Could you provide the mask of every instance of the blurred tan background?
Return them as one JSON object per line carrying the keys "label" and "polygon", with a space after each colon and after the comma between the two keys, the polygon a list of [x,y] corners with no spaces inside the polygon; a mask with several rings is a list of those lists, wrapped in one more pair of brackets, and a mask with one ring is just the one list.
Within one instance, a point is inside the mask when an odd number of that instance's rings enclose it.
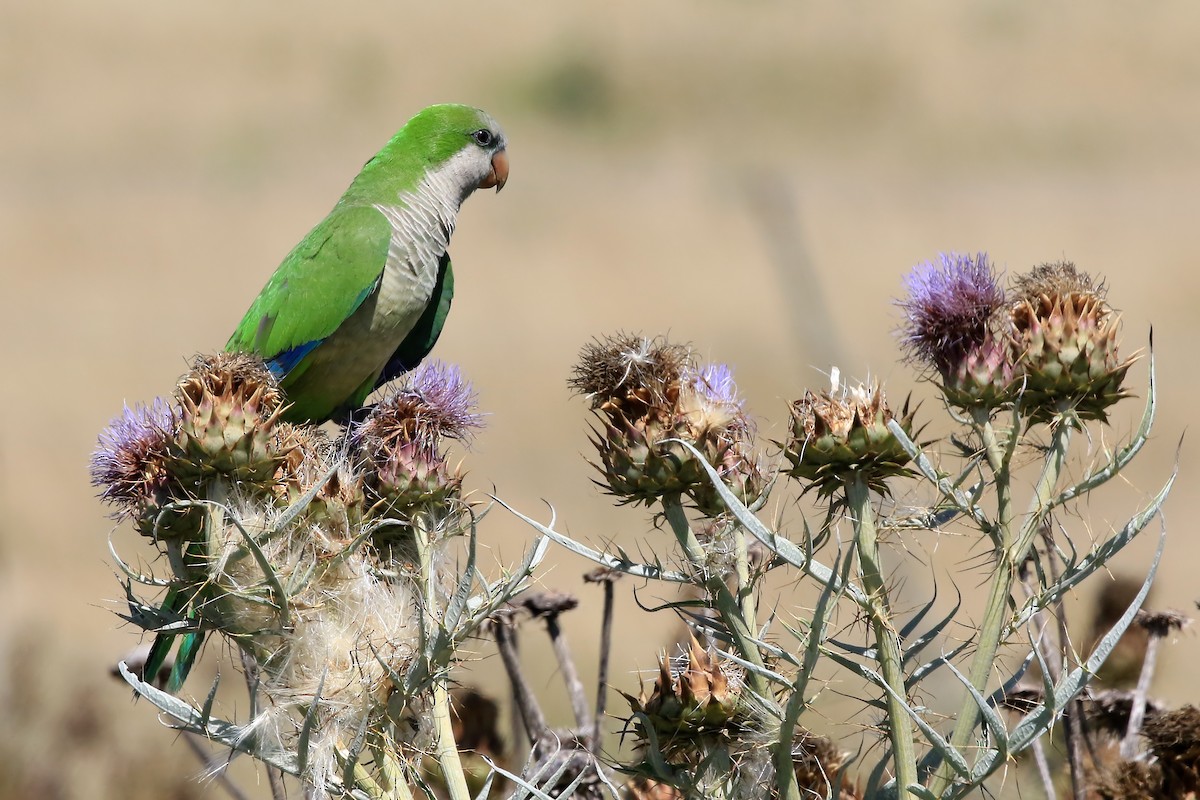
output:
{"label": "blurred tan background", "polygon": [[[219,788],[173,783],[159,774],[196,772],[187,752],[105,672],[137,639],[115,616],[122,595],[106,550],[111,526],[86,479],[96,433],[127,403],[168,393],[192,354],[219,348],[279,259],[325,214],[363,162],[418,108],[452,100],[486,107],[507,129],[513,168],[507,189],[468,201],[452,246],[459,281],[454,310],[434,356],[459,363],[476,384],[490,422],[466,460],[471,484],[544,519],[546,499],[575,537],[665,552],[667,540],[640,510],[618,510],[590,483],[585,407],[564,385],[579,346],[594,335],[626,328],[691,341],[703,356],[730,362],[766,437],[783,438],[787,401],[823,384],[834,360],[847,376],[881,375],[895,399],[912,388],[932,418],[939,412],[932,390],[897,361],[895,297],[907,268],[944,250],[985,250],[1008,271],[1064,257],[1105,278],[1124,317],[1126,349],[1142,347],[1153,323],[1161,387],[1158,433],[1125,480],[1084,509],[1094,534],[1118,524],[1168,476],[1196,403],[1200,242],[1200,14],[1193,3],[1092,4],[1086,16],[1067,3],[911,3],[901,12],[862,3],[605,2],[494,4],[154,2],[10,2],[0,9],[0,405],[0,700],[0,795],[15,797],[212,796]],[[1200,545],[1193,529],[1195,448],[1185,440],[1154,606],[1194,610]],[[613,685],[632,692],[678,623],[636,611],[629,581],[621,585]],[[576,590],[586,602],[565,621],[591,682],[600,592],[578,581],[587,564],[555,550],[544,585]],[[1198,637],[1188,633],[1166,651],[1155,691],[1169,703],[1197,702]],[[969,542],[927,534],[906,543],[923,558],[957,571],[966,594],[981,586]],[[499,560],[513,561],[532,531],[500,511],[487,518],[482,540]],[[564,723],[562,686],[540,641],[527,649],[532,678]],[[1119,407],[1098,449],[1129,433],[1142,412],[1138,400]],[[1145,571],[1153,533],[1121,557],[1114,571]],[[910,602],[926,596],[929,570],[915,569],[905,584]],[[498,689],[499,663],[490,654],[472,679]],[[1075,601],[1079,635],[1101,575]],[[129,557],[146,553],[128,529],[114,539]],[[641,601],[656,604],[670,593],[639,586]],[[1129,382],[1144,397],[1144,361]],[[899,498],[917,505],[929,496],[921,488]],[[214,673],[206,662],[194,692]]]}

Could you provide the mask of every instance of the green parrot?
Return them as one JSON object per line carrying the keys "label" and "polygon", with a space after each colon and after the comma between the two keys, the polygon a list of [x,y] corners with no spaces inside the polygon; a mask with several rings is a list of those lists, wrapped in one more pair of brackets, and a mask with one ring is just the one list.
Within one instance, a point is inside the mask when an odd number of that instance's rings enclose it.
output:
{"label": "green parrot", "polygon": [[[420,110],[363,168],[331,211],[284,259],[255,300],[225,347],[226,351],[257,353],[279,380],[290,405],[283,415],[286,421],[319,423],[332,418],[347,419],[374,389],[415,367],[430,352],[442,329],[453,296],[454,280],[447,248],[461,204],[476,189],[504,187],[509,173],[505,135],[489,114],[465,105],[443,104]],[[167,684],[168,691],[178,692],[199,652],[205,631],[195,628],[197,599],[185,592],[171,590],[161,609],[177,630],[158,634],[151,648],[144,673],[150,681],[166,660],[175,637],[182,637]]]}
{"label": "green parrot", "polygon": [[258,354],[278,378],[291,406],[283,418],[295,422],[317,422],[344,417],[362,406],[372,390],[416,366],[432,348],[442,329],[453,296],[454,280],[447,248],[461,203],[477,188],[503,188],[508,176],[507,139],[494,120],[481,110],[463,105],[447,104],[428,107],[414,116],[364,167],[330,213],[288,254],[257,297],[226,346],[226,350]]}

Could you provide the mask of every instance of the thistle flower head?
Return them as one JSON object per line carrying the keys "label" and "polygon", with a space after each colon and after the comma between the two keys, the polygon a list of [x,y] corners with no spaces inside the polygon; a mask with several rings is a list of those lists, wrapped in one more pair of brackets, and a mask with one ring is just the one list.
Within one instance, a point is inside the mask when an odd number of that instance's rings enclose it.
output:
{"label": "thistle flower head", "polygon": [[898,302],[906,317],[901,330],[901,341],[914,361],[932,366],[942,373],[949,371],[983,342],[992,315],[1004,305],[1005,297],[985,253],[979,253],[974,256],[952,253],[939,255],[937,263],[927,262],[915,266],[905,279],[908,297]]}
{"label": "thistle flower head", "polygon": [[909,436],[913,436],[913,415],[907,402],[898,417],[892,410],[881,387],[873,383],[842,387],[835,368],[831,389],[817,393],[806,391],[804,397],[792,404],[792,429],[790,438],[784,446],[784,455],[791,463],[790,476],[810,481],[821,495],[830,495],[860,476],[876,493],[888,494],[886,479],[910,474],[906,466],[911,459],[886,425],[895,418]]}
{"label": "thistle flower head", "polygon": [[137,404],[132,408],[125,406],[122,414],[114,419],[98,436],[98,444],[90,463],[91,483],[101,489],[99,498],[118,507],[118,516],[123,517],[137,513],[154,499],[168,484],[169,476],[163,463],[178,424],[176,409],[162,398],[155,398],[149,405]]}
{"label": "thistle flower head", "polygon": [[285,454],[277,449],[278,442],[273,430],[284,408],[284,396],[275,378],[259,358],[245,353],[220,353],[196,358],[191,370],[179,382],[175,394],[182,410],[178,438],[170,460],[170,469],[181,481],[192,482],[219,475],[250,485],[269,486]]}
{"label": "thistle flower head", "polygon": [[443,437],[467,442],[475,430],[482,427],[482,414],[477,412],[477,397],[470,382],[465,379],[457,366],[434,361],[422,364],[404,377],[374,409],[366,419],[351,430],[351,443],[360,446],[377,446],[392,443],[414,443],[428,450],[438,451]]}
{"label": "thistle flower head", "polygon": [[1016,280],[1015,298],[1009,309],[1019,366],[1025,378],[1024,403],[1034,421],[1047,421],[1068,407],[1081,419],[1106,420],[1107,408],[1128,395],[1121,387],[1125,375],[1135,358],[1121,360],[1118,354],[1119,319],[1105,300],[1106,289],[1067,261],[1043,265]]}
{"label": "thistle flower head", "polygon": [[[753,426],[746,414],[729,367],[720,363],[697,367],[688,348],[665,341],[620,333],[585,345],[569,385],[588,398],[599,421],[593,440],[600,456],[599,471],[604,475],[606,488],[624,502],[652,503],[668,495],[687,493],[704,514],[718,514],[723,509],[701,460],[718,470],[733,491],[751,499],[757,498],[765,484],[752,450]],[[703,454],[702,460],[679,442],[689,443]]]}
{"label": "thistle flower head", "polygon": [[[688,653],[674,664],[664,657],[660,661],[660,673],[649,696],[643,691],[638,698],[625,696],[635,714],[643,714],[658,734],[658,741],[668,759],[692,749],[705,737],[729,737],[748,721],[747,710],[741,703],[741,682],[739,674],[727,672],[714,656],[693,637],[690,641]],[[639,731],[642,739],[648,741],[647,731]]]}
{"label": "thistle flower head", "polygon": [[482,416],[475,411],[476,399],[470,383],[464,379],[456,366],[433,362],[417,369],[375,406],[365,420],[350,430],[350,445],[361,455],[366,483],[392,510],[428,507],[444,502],[461,490],[461,475],[448,465],[443,448],[444,439],[468,440],[473,430],[481,427]]}

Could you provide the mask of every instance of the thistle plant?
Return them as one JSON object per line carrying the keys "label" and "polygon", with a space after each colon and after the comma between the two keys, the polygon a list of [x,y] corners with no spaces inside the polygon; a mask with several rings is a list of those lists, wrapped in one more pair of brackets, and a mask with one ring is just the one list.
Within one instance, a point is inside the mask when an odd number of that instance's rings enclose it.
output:
{"label": "thistle plant", "polygon": [[[1063,596],[1105,566],[1157,516],[1175,476],[1122,526],[1089,546],[1079,537],[1087,498],[1123,471],[1147,441],[1156,409],[1152,357],[1143,421],[1128,442],[1101,460],[1087,452],[1082,476],[1073,471],[1081,432],[1107,423],[1116,405],[1131,395],[1124,382],[1135,358],[1118,354],[1119,321],[1099,283],[1068,263],[1042,265],[1004,285],[983,254],[945,254],[908,274],[899,339],[911,365],[937,388],[954,431],[944,442],[920,438],[933,411],[891,406],[881,384],[844,382],[836,369],[829,389],[805,392],[793,404],[774,477],[756,453],[753,426],[729,376],[720,380],[724,424],[700,425],[683,410],[696,368],[687,346],[623,333],[586,344],[569,385],[587,398],[597,419],[592,433],[601,485],[621,503],[647,505],[672,534],[675,555],[641,563],[623,551],[605,552],[524,516],[539,532],[609,570],[692,587],[706,608],[689,599],[674,605],[697,637],[683,656],[662,658],[654,689],[632,696],[626,730],[636,743],[627,793],[632,797],[834,796],[953,798],[971,795],[1019,753],[1038,751],[1052,729],[1066,727],[1075,753],[1082,754],[1081,697],[1146,598],[1166,537],[1131,603],[1089,652],[1074,659],[1065,636],[1046,624],[1050,614],[1064,620]],[[891,598],[891,579],[905,553],[887,545],[897,532],[972,530],[988,546],[983,618],[965,625],[955,611],[930,625],[933,597],[913,614],[900,612]],[[819,786],[798,742],[814,740],[803,719],[821,688],[813,674],[820,664],[841,670],[873,687],[870,705],[882,711],[883,758],[858,765],[860,784],[840,773],[851,760],[833,743],[823,745]],[[784,570],[820,591],[815,608],[760,612],[758,599],[767,573]],[[789,536],[756,513],[790,486],[813,497],[819,521],[802,520]],[[931,709],[916,700],[948,677],[962,689],[959,709]],[[1073,775],[1075,796],[1098,785],[1097,767]],[[1043,683],[1037,692],[1022,687],[1028,668],[1035,665]],[[843,613],[862,621],[861,644],[849,636]],[[907,510],[896,499],[928,495],[922,510]],[[751,469],[730,470],[730,452]],[[750,541],[765,554],[752,566]],[[711,395],[691,389],[696,402],[711,402]],[[950,638],[956,627],[969,631],[960,642]],[[1007,723],[1000,708],[1020,709]],[[1036,472],[1024,467],[1032,457],[1042,463]],[[697,502],[708,491],[720,502]]]}
{"label": "thistle plant", "polygon": [[[425,783],[421,768],[426,752],[435,761],[445,796],[458,800],[472,797],[452,726],[448,680],[463,643],[523,587],[546,548],[539,541],[513,572],[492,583],[475,566],[477,510],[462,490],[462,475],[448,460],[447,444],[466,439],[480,423],[471,386],[455,368],[433,363],[410,373],[362,419],[333,438],[316,427],[281,423],[286,401],[263,363],[247,355],[221,355],[198,359],[172,398],[127,410],[101,435],[91,474],[102,495],[163,555],[170,573],[158,576],[136,570],[112,553],[127,578],[128,620],[157,636],[140,676],[122,665],[122,674],[135,690],[173,718],[176,726],[251,755],[273,768],[300,778],[314,795],[408,798]],[[214,716],[215,683],[200,704],[177,697],[205,638],[216,633],[240,653],[253,698],[249,719],[233,721]],[[165,691],[154,685],[154,678],[176,639],[181,640]],[[138,596],[135,585],[166,591],[160,604]]]}
{"label": "thistle plant", "polygon": [[[1125,382],[1137,357],[1119,353],[1120,322],[1103,285],[1067,262],[1042,265],[1006,281],[982,255],[947,254],[913,268],[905,281],[899,347],[940,398],[894,404],[879,381],[848,381],[834,368],[828,388],[798,390],[769,457],[728,365],[699,361],[690,347],[658,337],[619,332],[587,343],[567,384],[589,405],[597,484],[620,505],[646,508],[654,561],[594,547],[497,501],[540,534],[522,562],[492,583],[475,562],[476,525],[481,517],[450,454],[481,426],[471,387],[454,368],[432,363],[408,374],[357,420],[338,432],[282,422],[288,403],[268,371],[248,355],[200,358],[170,399],[126,409],[101,436],[91,472],[103,498],[163,556],[169,573],[152,576],[112,556],[127,577],[128,620],[156,636],[142,675],[123,667],[124,678],[180,726],[301,779],[313,796],[484,798],[507,781],[510,798],[905,798],[951,800],[978,793],[1013,760],[1032,753],[1047,796],[1057,797],[1045,742],[1063,730],[1074,797],[1183,796],[1200,790],[1194,761],[1200,730],[1194,708],[1169,710],[1149,695],[1160,643],[1186,622],[1175,612],[1141,613],[1165,545],[1165,528],[1144,580],[1086,654],[1070,649],[1063,597],[1107,565],[1157,517],[1175,476],[1121,527],[1102,535],[1084,525],[1091,495],[1122,474],[1150,436],[1156,405],[1152,350],[1141,423],[1121,447],[1099,454],[1088,449],[1132,394]],[[620,750],[604,747],[616,580],[621,575],[680,587],[684,599],[668,604],[689,627],[680,651],[656,652],[653,682],[626,688]],[[976,537],[984,552],[983,616],[968,621],[956,607],[934,622],[935,592],[913,612],[895,601],[895,577],[909,551],[891,546],[897,536],[937,536],[951,531]],[[586,579],[604,590],[598,685],[592,703],[567,641],[563,618],[581,601],[570,593],[525,590],[550,540],[595,564]],[[530,743],[500,764],[495,704],[462,691],[453,718],[450,677],[476,635],[493,638],[512,688],[516,739]],[[241,654],[254,702],[248,719],[226,722],[213,716],[215,688],[198,704],[177,697],[205,639],[215,634]],[[879,741],[854,753],[808,726],[829,670],[858,682]],[[535,622],[545,630],[570,699],[571,722],[554,724],[522,670],[517,633]],[[1143,671],[1134,692],[1092,691],[1106,660],[1134,624],[1145,628]],[[761,601],[769,579],[814,587],[812,609]],[[786,527],[762,514],[770,501],[792,516]],[[178,645],[163,691],[153,681]],[[140,597],[135,584],[162,592],[158,603]],[[959,690],[947,706],[944,685]]]}

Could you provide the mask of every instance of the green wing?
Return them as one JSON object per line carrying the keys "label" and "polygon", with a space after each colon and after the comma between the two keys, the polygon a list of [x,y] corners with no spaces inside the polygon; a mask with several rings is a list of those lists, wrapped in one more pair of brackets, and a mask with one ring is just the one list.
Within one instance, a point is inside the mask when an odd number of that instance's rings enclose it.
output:
{"label": "green wing", "polygon": [[370,206],[339,206],[310,232],[286,257],[253,303],[226,346],[227,351],[253,352],[261,356],[281,379],[311,351],[334,332],[362,303],[376,287],[385,265],[392,231],[391,225],[381,212]]}

